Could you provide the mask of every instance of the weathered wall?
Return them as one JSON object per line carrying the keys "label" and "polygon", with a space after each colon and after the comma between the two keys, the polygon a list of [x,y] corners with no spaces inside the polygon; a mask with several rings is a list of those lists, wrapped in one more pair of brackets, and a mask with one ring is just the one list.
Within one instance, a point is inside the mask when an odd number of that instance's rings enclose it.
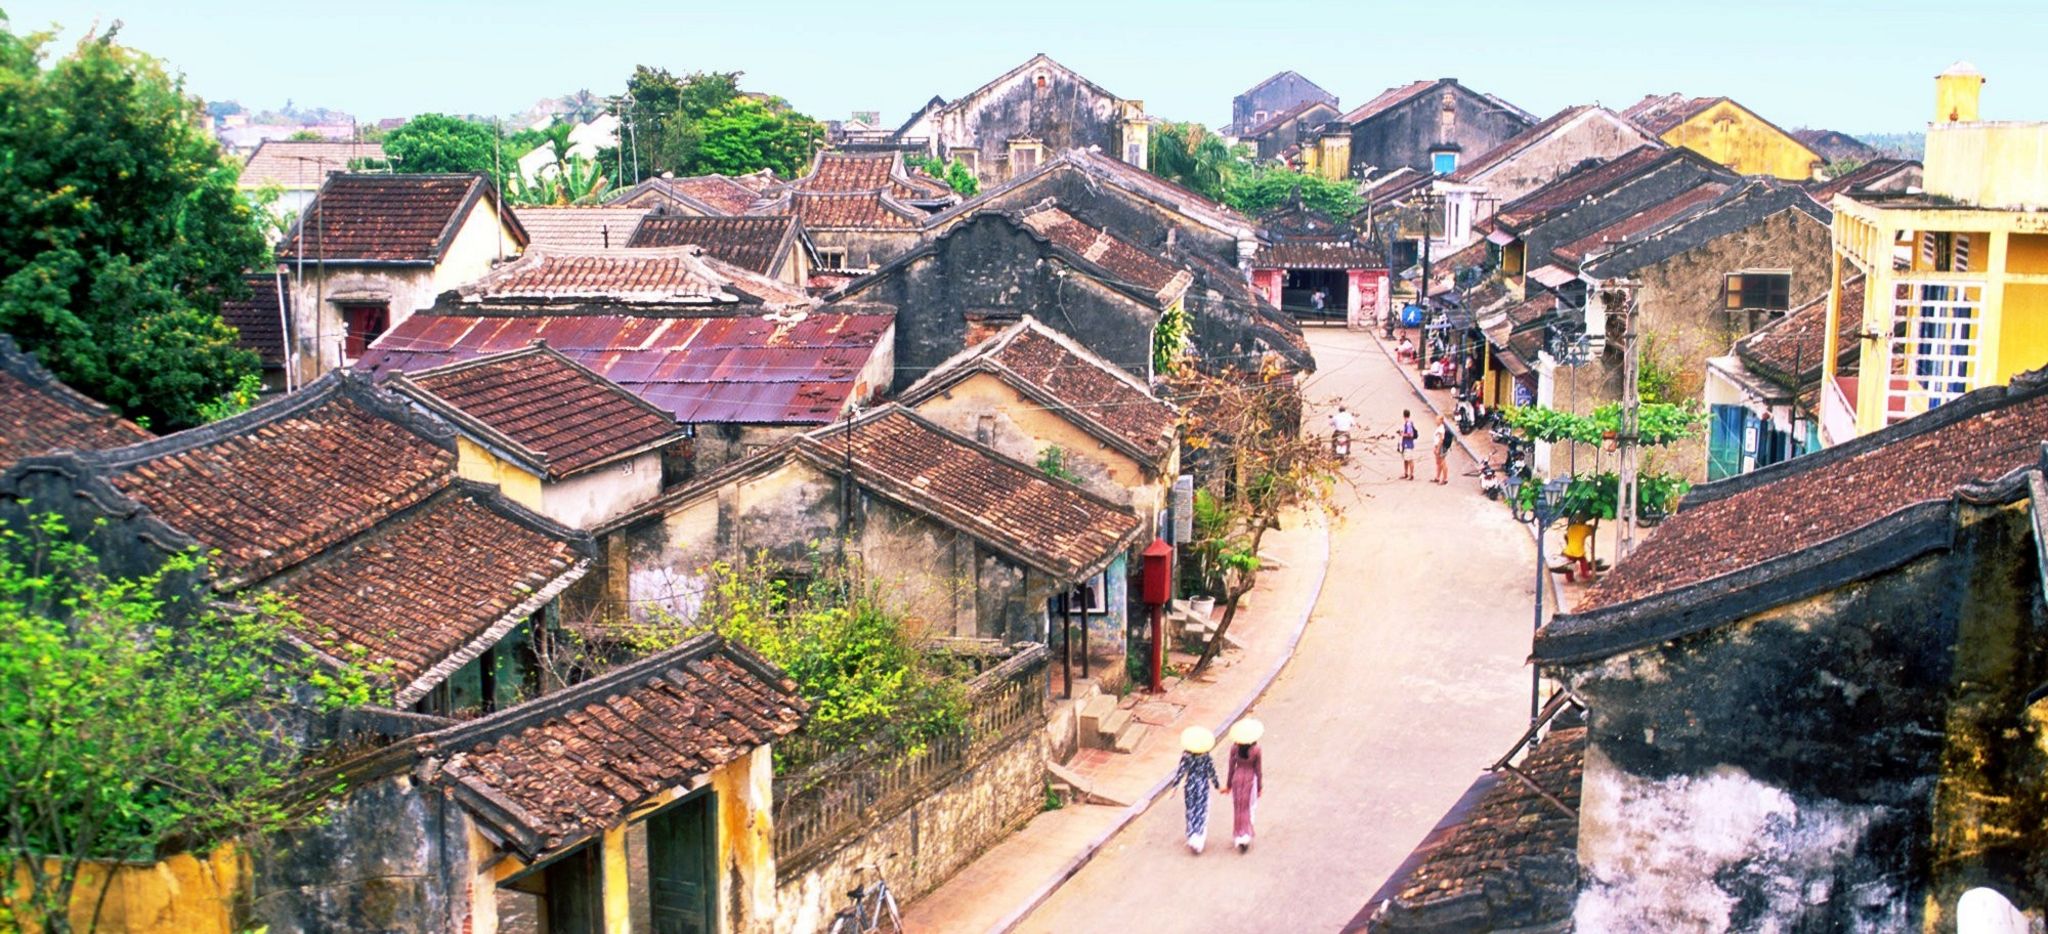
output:
{"label": "weathered wall", "polygon": [[545,508],[540,477],[495,454],[466,436],[458,435],[456,439],[458,453],[457,474],[464,479],[497,486],[505,497],[529,509],[540,512]]}
{"label": "weathered wall", "polygon": [[313,934],[336,931],[430,931],[457,928],[468,914],[471,879],[468,817],[442,794],[420,790],[410,775],[399,774],[353,790],[329,809],[322,823],[274,836],[253,845],[252,917],[274,934]]}
{"label": "weathered wall", "polygon": [[1746,175],[1764,174],[1797,181],[1810,179],[1823,162],[1816,154],[1783,131],[1731,101],[1721,101],[1664,133],[1662,139],[1671,145],[1686,147]]}
{"label": "weathered wall", "polygon": [[822,930],[846,903],[846,892],[873,879],[861,867],[880,865],[900,903],[905,903],[942,883],[978,855],[1027,823],[1043,807],[1046,752],[1044,729],[1028,728],[926,795],[806,868],[784,874],[777,890],[777,911],[772,930],[780,934],[802,934]]}
{"label": "weathered wall", "polygon": [[1149,377],[1151,336],[1161,310],[1155,305],[1103,285],[1054,256],[1051,246],[1004,216],[980,215],[955,227],[934,242],[934,252],[895,268],[850,297],[855,301],[887,303],[897,309],[894,391],[900,391],[970,344],[970,320],[994,318],[1007,322],[1029,313],[1136,375]]}
{"label": "weathered wall", "polygon": [[659,451],[649,451],[628,459],[544,485],[542,492],[543,505],[539,512],[571,528],[587,529],[628,511],[658,496],[663,485]]}
{"label": "weathered wall", "polygon": [[978,174],[985,183],[1009,177],[1008,144],[1013,139],[1031,138],[1043,142],[1045,159],[1069,149],[1096,147],[1115,158],[1121,151],[1118,129],[1119,101],[1064,68],[1042,63],[950,103],[935,115],[934,134],[942,152],[971,147],[978,153]]}
{"label": "weathered wall", "polygon": [[1490,150],[1530,126],[1531,122],[1516,112],[1458,85],[1447,85],[1431,89],[1354,125],[1352,133],[1351,154],[1352,175],[1361,177],[1369,167],[1380,173],[1402,166],[1431,171],[1430,147],[1442,143],[1458,146],[1462,158],[1473,158]]}
{"label": "weathered wall", "polygon": [[839,250],[844,252],[843,269],[873,269],[915,249],[922,240],[922,232],[915,228],[900,230],[867,230],[820,228],[807,228],[805,233],[820,252]]}
{"label": "weathered wall", "polygon": [[[1116,502],[1131,505],[1148,516],[1156,513],[1161,494],[1153,471],[988,373],[980,373],[918,403],[917,412],[965,437],[973,438],[1014,459],[1035,465],[1052,446],[1061,449],[1065,467],[1078,476],[1081,487]],[[991,420],[985,437],[981,430],[982,418]]]}
{"label": "weathered wall", "polygon": [[[2015,704],[1993,707],[1987,695],[2037,683],[2021,677],[2009,688],[1972,684],[1970,677],[1995,671],[2036,678],[2041,672],[2038,571],[2017,509],[1966,510],[1956,552],[1935,554],[1839,590],[1776,608],[1705,633],[1607,659],[1569,674],[1591,709],[1579,848],[1586,883],[1576,910],[1580,929],[1897,931],[1931,922],[1929,895],[1949,900],[1973,878],[2033,879],[2017,901],[2041,905],[2042,735],[2013,736]],[[1977,795],[1994,784],[2017,803]]]}
{"label": "weathered wall", "polygon": [[1600,111],[1593,111],[1576,118],[1564,129],[1535,142],[1470,181],[1484,187],[1487,198],[1477,201],[1474,220],[1482,220],[1500,206],[1553,182],[1588,159],[1611,159],[1641,146],[1662,144],[1625,121]]}
{"label": "weathered wall", "polygon": [[[67,916],[73,930],[146,934],[236,934],[242,930],[235,908],[249,871],[243,853],[233,845],[223,845],[203,855],[180,853],[154,863],[117,863],[89,861],[80,865]],[[14,879],[15,892],[27,892],[31,884],[27,866],[22,866]],[[20,925],[19,934],[38,934],[42,929],[24,919],[11,919]],[[54,876],[63,870],[58,861],[48,860],[44,870]]]}
{"label": "weathered wall", "polygon": [[1320,100],[1335,108],[1339,99],[1296,73],[1288,72],[1277,76],[1249,93],[1237,95],[1232,104],[1232,126],[1241,133],[1277,113],[1307,100]]}

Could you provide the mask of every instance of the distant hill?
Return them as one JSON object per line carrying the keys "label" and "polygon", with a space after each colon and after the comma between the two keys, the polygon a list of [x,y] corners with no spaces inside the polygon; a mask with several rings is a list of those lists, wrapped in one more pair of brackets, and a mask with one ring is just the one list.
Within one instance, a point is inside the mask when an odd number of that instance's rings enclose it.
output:
{"label": "distant hill", "polygon": [[1878,150],[1886,157],[1919,160],[1923,158],[1925,145],[1925,132],[1910,132],[1878,133],[1855,133],[1856,138]]}

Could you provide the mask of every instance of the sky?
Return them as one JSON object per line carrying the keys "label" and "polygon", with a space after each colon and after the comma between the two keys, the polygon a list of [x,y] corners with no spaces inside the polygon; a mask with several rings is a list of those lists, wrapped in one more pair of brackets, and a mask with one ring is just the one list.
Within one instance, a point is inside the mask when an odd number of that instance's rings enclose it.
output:
{"label": "sky", "polygon": [[1932,115],[1932,75],[1962,58],[1986,74],[1985,119],[2048,120],[2048,58],[2037,51],[2048,30],[2048,2],[2035,0],[1726,0],[1691,3],[1463,0],[1434,18],[1432,4],[1350,0],[1091,0],[1026,0],[1006,3],[773,0],[613,0],[588,4],[570,0],[385,0],[234,2],[227,0],[0,0],[17,33],[57,25],[66,44],[93,24],[120,21],[123,42],[167,60],[200,97],[268,110],[286,103],[337,108],[367,120],[433,111],[509,115],[576,88],[615,94],[638,63],[672,70],[743,70],[745,89],[779,94],[815,118],[840,120],[857,110],[880,110],[885,123],[897,123],[934,95],[956,98],[1041,51],[1164,118],[1223,124],[1233,96],[1281,69],[1297,70],[1354,107],[1386,88],[1422,78],[1452,77],[1541,116],[1586,101],[1620,108],[1651,92],[1732,97],[1784,127],[1820,126],[1852,132],[1917,132]]}

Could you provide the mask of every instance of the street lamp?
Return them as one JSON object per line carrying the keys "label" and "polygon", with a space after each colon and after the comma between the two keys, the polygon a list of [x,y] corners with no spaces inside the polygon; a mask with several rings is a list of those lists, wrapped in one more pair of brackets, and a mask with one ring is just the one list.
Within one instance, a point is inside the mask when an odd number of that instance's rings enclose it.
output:
{"label": "street lamp", "polygon": [[[1536,566],[1533,633],[1543,626],[1543,599],[1545,579],[1548,572],[1544,546],[1548,527],[1558,516],[1565,491],[1570,481],[1563,478],[1553,478],[1542,484],[1535,497],[1533,506],[1536,547]],[[1532,651],[1531,727],[1535,727],[1540,711],[1540,669],[1534,660]]]}

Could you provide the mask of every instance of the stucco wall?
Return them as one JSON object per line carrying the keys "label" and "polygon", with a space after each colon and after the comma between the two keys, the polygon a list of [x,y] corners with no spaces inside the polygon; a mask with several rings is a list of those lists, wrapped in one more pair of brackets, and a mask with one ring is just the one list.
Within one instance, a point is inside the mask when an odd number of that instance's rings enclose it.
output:
{"label": "stucco wall", "polygon": [[660,452],[649,451],[622,461],[543,485],[541,513],[569,527],[586,529],[619,515],[658,496],[661,491]]}
{"label": "stucco wall", "polygon": [[[1160,493],[1155,482],[1143,465],[993,376],[981,372],[919,402],[917,412],[963,436],[981,441],[1000,453],[1033,465],[1052,447],[1061,448],[1064,466],[1078,476],[1081,486],[1115,502],[1132,505],[1149,514],[1156,511]],[[979,430],[982,417],[990,417],[992,430],[984,439]]]}
{"label": "stucco wall", "polygon": [[[88,861],[80,865],[67,916],[73,930],[143,934],[237,934],[244,929],[236,917],[236,904],[248,875],[248,866],[240,849],[226,844],[206,854],[179,853],[154,863],[116,863]],[[28,869],[23,865],[14,877],[15,892],[26,892],[30,885]],[[20,934],[36,934],[43,929],[17,917]],[[54,876],[64,869],[58,861],[48,860],[44,870]]]}
{"label": "stucco wall", "polygon": [[862,866],[881,865],[900,904],[905,903],[942,883],[982,852],[1028,822],[1042,807],[1046,754],[1044,729],[1023,729],[1018,736],[896,814],[883,817],[877,825],[812,866],[781,881],[777,889],[777,911],[772,930],[778,934],[803,934],[824,929],[834,914],[847,904],[845,892],[873,878],[860,872]]}
{"label": "stucco wall", "polygon": [[1023,70],[999,82],[953,102],[937,114],[931,129],[942,152],[968,146],[978,152],[978,175],[986,182],[1008,178],[1008,143],[1013,139],[1029,137],[1043,142],[1043,158],[1050,158],[1067,149],[1097,147],[1113,157],[1119,156],[1118,99],[1100,92],[1063,68],[1045,65]]}
{"label": "stucco wall", "polygon": [[1618,118],[1595,111],[1579,116],[1566,128],[1537,141],[1472,180],[1473,184],[1484,186],[1486,198],[1477,200],[1474,221],[1490,216],[1497,208],[1556,180],[1587,159],[1610,159],[1643,145],[1657,143],[1651,137]]}
{"label": "stucco wall", "polygon": [[[1338,107],[1338,99],[1301,76],[1290,72],[1275,77],[1252,93],[1239,94],[1232,101],[1232,125],[1241,133],[1275,114],[1308,100],[1321,100],[1334,107]],[[1265,112],[1263,117],[1254,116],[1261,111]]]}
{"label": "stucco wall", "polygon": [[[1351,154],[1352,175],[1361,176],[1368,167],[1382,173],[1404,165],[1424,172],[1431,171],[1431,146],[1444,142],[1458,147],[1462,158],[1475,158],[1532,125],[1519,114],[1462,87],[1436,87],[1354,125],[1352,133]],[[1447,101],[1454,115],[1447,121],[1444,112]]]}

